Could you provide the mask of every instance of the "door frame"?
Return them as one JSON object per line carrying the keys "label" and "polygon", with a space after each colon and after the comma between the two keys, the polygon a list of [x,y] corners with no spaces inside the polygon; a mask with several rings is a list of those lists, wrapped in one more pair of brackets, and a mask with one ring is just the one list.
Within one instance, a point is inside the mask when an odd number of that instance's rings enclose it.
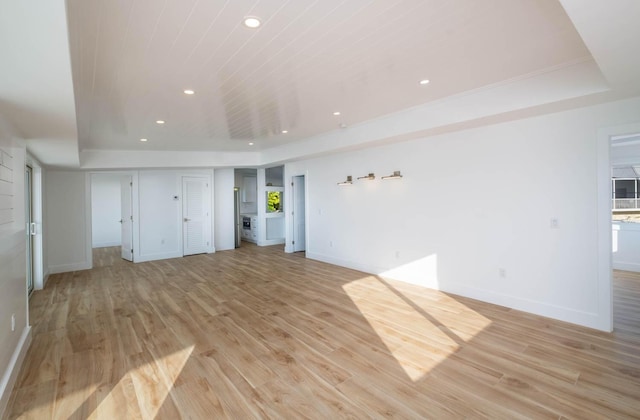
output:
{"label": "door frame", "polygon": [[[291,195],[292,213],[291,211],[292,219],[291,225],[292,231],[291,239],[292,245],[292,252],[306,252],[307,246],[307,182],[306,175],[293,175],[291,178]],[[299,199],[294,192],[295,191],[294,184],[294,180],[297,178],[302,178],[302,182],[303,190],[304,194],[302,198],[302,203],[304,210],[304,249],[299,251],[296,250],[296,245],[292,242],[297,239],[296,231],[296,215],[294,211],[296,205],[296,201]]]}
{"label": "door frame", "polygon": [[132,194],[132,199],[133,229],[133,250],[134,248],[133,259],[134,262],[140,260],[139,247],[139,204],[137,199],[138,195],[138,171],[87,171],[85,179],[85,252],[86,258],[89,268],[93,268],[92,247],[92,202],[91,179],[93,174],[112,174],[115,176],[122,176],[126,175],[131,177],[133,183]]}
{"label": "door frame", "polygon": [[28,162],[25,166],[25,199],[26,249],[26,265],[27,293],[30,297],[35,289],[35,241],[35,237],[37,233],[36,225],[34,215],[34,203],[33,205],[34,189],[33,184],[34,172],[33,168]]}
{"label": "door frame", "polygon": [[611,137],[640,132],[640,122],[629,124],[599,128],[597,136],[597,221],[598,247],[597,251],[598,259],[597,265],[598,269],[597,275],[598,283],[598,299],[597,328],[606,331],[613,331],[613,295],[612,290],[613,286],[612,275],[612,204],[611,200],[612,194],[611,187]]}
{"label": "door frame", "polygon": [[285,199],[286,203],[285,212],[285,224],[286,228],[285,237],[285,253],[293,253],[294,227],[295,220],[291,213],[294,207],[292,179],[297,176],[304,176],[304,186],[305,228],[305,252],[309,252],[310,235],[309,224],[310,207],[309,206],[309,175],[308,171],[301,172],[287,173],[287,169],[285,164],[285,178],[287,181],[285,187]]}

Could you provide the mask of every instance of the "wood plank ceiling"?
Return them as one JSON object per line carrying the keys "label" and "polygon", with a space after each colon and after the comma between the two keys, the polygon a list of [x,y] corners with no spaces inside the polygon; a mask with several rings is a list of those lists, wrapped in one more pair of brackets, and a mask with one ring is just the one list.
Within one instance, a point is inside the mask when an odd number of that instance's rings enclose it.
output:
{"label": "wood plank ceiling", "polygon": [[[428,102],[500,82],[588,59],[592,57],[557,0],[428,0],[84,0],[68,0],[68,23],[80,149],[149,150],[210,150],[243,151],[268,148],[306,138]],[[253,31],[242,24],[244,16],[259,16],[263,24]],[[193,89],[196,95],[184,95],[184,89]],[[420,85],[422,79],[430,79],[430,84]]]}

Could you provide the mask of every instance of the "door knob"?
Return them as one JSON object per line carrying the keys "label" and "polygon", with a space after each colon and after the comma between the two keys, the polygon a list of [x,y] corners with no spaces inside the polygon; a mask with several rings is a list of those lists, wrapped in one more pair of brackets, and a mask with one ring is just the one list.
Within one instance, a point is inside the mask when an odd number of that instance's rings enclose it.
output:
{"label": "door knob", "polygon": [[122,224],[123,223],[123,219],[120,219],[119,222],[120,223]]}
{"label": "door knob", "polygon": [[188,218],[184,218],[184,222],[188,222],[192,220]]}

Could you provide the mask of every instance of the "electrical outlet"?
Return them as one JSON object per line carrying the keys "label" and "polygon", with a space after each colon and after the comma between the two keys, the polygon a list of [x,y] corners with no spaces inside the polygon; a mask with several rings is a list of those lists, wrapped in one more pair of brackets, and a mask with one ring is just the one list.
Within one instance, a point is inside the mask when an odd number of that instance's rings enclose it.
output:
{"label": "electrical outlet", "polygon": [[12,314],[11,317],[11,330],[12,332],[15,331],[15,314]]}
{"label": "electrical outlet", "polygon": [[503,268],[499,268],[499,276],[502,278],[506,278],[506,270]]}
{"label": "electrical outlet", "polygon": [[395,258],[400,258],[400,251],[395,251]]}
{"label": "electrical outlet", "polygon": [[333,247],[333,242],[331,241],[329,241],[329,246],[332,247]]}
{"label": "electrical outlet", "polygon": [[551,218],[550,221],[550,228],[554,229],[558,229],[559,227],[559,222],[557,218]]}

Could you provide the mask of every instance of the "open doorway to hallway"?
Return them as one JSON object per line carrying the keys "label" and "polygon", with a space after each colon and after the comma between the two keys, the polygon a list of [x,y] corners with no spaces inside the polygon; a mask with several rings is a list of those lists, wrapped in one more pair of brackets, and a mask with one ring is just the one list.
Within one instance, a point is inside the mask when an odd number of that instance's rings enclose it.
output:
{"label": "open doorway to hallway", "polygon": [[640,272],[640,133],[624,135],[611,137],[611,182],[612,260],[614,269]]}
{"label": "open doorway to hallway", "polygon": [[121,173],[93,173],[91,177],[91,211],[92,221],[91,225],[93,258],[93,266],[113,265],[113,259],[133,260],[132,243],[132,197],[131,193],[132,181],[130,175]]}
{"label": "open doorway to hallway", "polygon": [[640,312],[640,302],[636,299],[630,299],[630,296],[618,293],[622,284],[626,285],[624,290],[640,288],[640,132],[624,135],[612,136],[610,141],[611,149],[611,217],[612,239],[611,248],[613,275],[613,325],[616,332],[630,327],[639,328],[635,325],[630,326],[627,321],[631,314]]}

